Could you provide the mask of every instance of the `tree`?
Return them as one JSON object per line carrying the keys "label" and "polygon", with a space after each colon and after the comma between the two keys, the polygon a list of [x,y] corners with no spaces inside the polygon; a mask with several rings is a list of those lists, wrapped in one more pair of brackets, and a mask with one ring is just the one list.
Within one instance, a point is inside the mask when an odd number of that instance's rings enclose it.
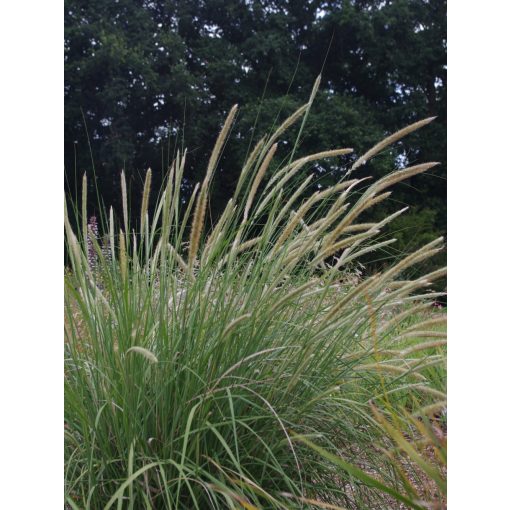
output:
{"label": "tree", "polygon": [[[118,207],[118,176],[123,167],[130,178],[134,207],[139,207],[141,176],[150,165],[156,187],[177,148],[188,147],[188,158],[184,184],[189,187],[201,178],[218,129],[231,106],[238,102],[241,108],[231,139],[219,166],[213,196],[213,217],[229,198],[250,141],[307,100],[313,80],[322,71],[322,84],[297,155],[343,146],[352,146],[359,155],[383,136],[423,117],[438,116],[434,123],[375,159],[364,172],[386,173],[391,165],[401,166],[419,161],[436,160],[443,164],[433,176],[417,177],[395,189],[394,202],[414,204],[409,216],[435,234],[446,232],[446,4],[445,0],[292,0],[282,1],[182,0],[178,1],[92,0],[65,0],[65,148],[66,176],[70,190],[76,187],[75,172],[92,171],[90,150],[94,159],[97,179],[104,201]],[[337,180],[347,160],[322,162],[310,169],[325,186]],[[399,225],[408,232],[400,235],[399,251],[421,240],[410,235],[413,222]],[[289,137],[289,147],[279,147],[278,158],[290,152],[292,141]]]}

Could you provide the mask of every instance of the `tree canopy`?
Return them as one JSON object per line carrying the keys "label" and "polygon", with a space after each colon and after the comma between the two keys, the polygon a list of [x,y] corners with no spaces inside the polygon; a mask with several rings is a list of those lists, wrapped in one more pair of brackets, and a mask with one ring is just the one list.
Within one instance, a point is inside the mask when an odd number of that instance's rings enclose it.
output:
{"label": "tree canopy", "polygon": [[[189,186],[201,179],[219,129],[232,104],[240,104],[239,116],[214,181],[213,214],[229,200],[249,143],[306,101],[316,76],[322,73],[321,86],[296,155],[343,147],[354,147],[354,158],[386,135],[424,117],[438,116],[434,122],[376,158],[364,172],[380,173],[419,161],[438,161],[443,164],[431,175],[414,177],[408,185],[400,185],[392,197],[397,204],[412,204],[412,210],[395,224],[402,251],[446,231],[446,0],[178,0],[65,0],[65,171],[68,190],[74,194],[84,171],[95,174],[103,201],[119,208],[119,173],[124,168],[129,179],[133,206],[137,206],[145,170],[151,166],[155,186],[160,182],[177,148],[188,147],[185,183]],[[324,186],[337,181],[347,160],[321,162],[309,170],[315,172]]]}

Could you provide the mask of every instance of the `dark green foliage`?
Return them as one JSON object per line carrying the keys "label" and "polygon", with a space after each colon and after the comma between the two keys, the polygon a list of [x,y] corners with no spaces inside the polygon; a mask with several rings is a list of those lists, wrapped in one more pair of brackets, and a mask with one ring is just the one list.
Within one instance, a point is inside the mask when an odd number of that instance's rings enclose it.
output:
{"label": "dark green foliage", "polygon": [[[353,147],[358,155],[384,136],[418,119],[434,115],[439,117],[433,124],[371,161],[371,175],[386,173],[393,167],[433,160],[443,163],[433,176],[419,176],[396,189],[392,197],[395,209],[411,202],[416,207],[399,221],[397,253],[426,241],[411,227],[423,225],[432,237],[446,232],[446,0],[330,1],[305,0],[273,1],[192,0],[139,2],[132,0],[65,0],[65,158],[67,186],[73,194],[84,171],[92,172],[92,153],[98,185],[105,203],[120,211],[117,194],[120,170],[125,168],[133,198],[141,196],[142,178],[149,165],[153,170],[154,188],[159,188],[161,176],[177,147],[186,146],[189,150],[185,182],[187,188],[201,179],[221,121],[234,102],[240,104],[240,113],[220,164],[213,191],[213,218],[230,197],[246,154],[247,141],[279,122],[307,99],[312,80],[322,71],[321,90],[315,102],[297,156],[331,148]],[[342,169],[330,160],[305,170],[315,172],[323,186],[336,182]],[[278,149],[277,159],[290,154],[294,140],[291,130],[287,144]],[[140,204],[134,199],[132,207],[139,211]],[[91,209],[99,208],[91,196]],[[369,170],[361,168],[360,176]]]}

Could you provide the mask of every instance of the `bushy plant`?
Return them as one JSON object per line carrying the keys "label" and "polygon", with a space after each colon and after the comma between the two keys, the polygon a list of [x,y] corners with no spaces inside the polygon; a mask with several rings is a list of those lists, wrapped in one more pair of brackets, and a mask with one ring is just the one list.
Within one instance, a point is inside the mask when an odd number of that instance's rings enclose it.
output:
{"label": "bushy plant", "polygon": [[[102,213],[102,225],[108,245],[108,251],[87,225],[86,185],[80,207],[66,203],[65,232],[71,272],[65,279],[65,495],[67,507],[92,509],[283,508],[358,506],[365,486],[347,477],[293,436],[311,438],[338,455],[385,461],[371,447],[384,430],[370,413],[369,402],[404,391],[420,395],[433,393],[411,351],[397,347],[404,336],[433,337],[414,349],[433,349],[445,342],[425,325],[405,332],[397,328],[406,317],[428,308],[436,293],[425,292],[431,281],[444,276],[444,269],[410,280],[397,280],[405,270],[439,252],[443,240],[436,239],[381,272],[358,280],[346,278],[353,263],[367,252],[383,248],[392,241],[377,239],[382,227],[405,211],[398,211],[378,223],[355,223],[358,216],[389,196],[391,185],[434,167],[434,162],[395,171],[373,183],[355,178],[355,170],[393,142],[431,121],[420,121],[385,139],[358,159],[337,185],[313,192],[312,178],[301,176],[310,162],[351,153],[351,149],[335,149],[294,160],[292,149],[281,167],[269,170],[279,137],[301,118],[301,133],[318,86],[316,81],[309,102],[256,144],[243,166],[235,192],[216,224],[206,228],[211,181],[238,107],[231,109],[213,149],[205,178],[185,204],[180,194],[187,153],[178,154],[168,173],[152,216],[148,216],[152,171],[147,172],[139,220],[129,217],[126,184],[122,175],[122,214],[119,219],[112,210]],[[73,232],[70,212],[74,213],[81,228]]]}

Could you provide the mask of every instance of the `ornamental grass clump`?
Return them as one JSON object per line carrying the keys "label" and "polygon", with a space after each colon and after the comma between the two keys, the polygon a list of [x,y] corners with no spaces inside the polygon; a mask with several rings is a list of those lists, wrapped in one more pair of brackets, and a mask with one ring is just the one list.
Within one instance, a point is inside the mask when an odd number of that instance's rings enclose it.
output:
{"label": "ornamental grass clump", "polygon": [[[385,432],[370,410],[370,404],[412,392],[418,404],[430,406],[445,395],[434,395],[420,363],[413,362],[420,347],[402,349],[402,338],[419,333],[423,349],[432,352],[444,344],[441,336],[429,334],[432,324],[415,325],[407,332],[386,318],[418,306],[426,307],[439,294],[426,292],[432,281],[445,275],[439,271],[408,280],[409,268],[439,252],[443,243],[439,238],[388,268],[359,281],[343,278],[358,258],[393,242],[379,237],[387,222],[355,223],[360,215],[388,196],[387,188],[410,176],[430,170],[434,163],[396,171],[370,184],[351,175],[332,188],[313,193],[311,180],[303,177],[308,163],[324,157],[342,157],[353,150],[340,148],[292,161],[293,149],[278,169],[272,156],[281,150],[276,140],[301,119],[300,134],[319,83],[315,83],[311,99],[269,136],[262,138],[245,161],[235,193],[214,225],[209,228],[206,218],[210,187],[221,153],[235,119],[237,105],[231,110],[215,144],[205,177],[185,205],[180,194],[187,153],[178,153],[163,183],[153,214],[149,214],[151,171],[147,172],[139,218],[130,218],[125,177],[121,175],[122,217],[103,211],[101,224],[110,255],[86,231],[86,202],[80,209],[70,202],[65,206],[65,235],[71,273],[66,278],[65,305],[65,497],[68,508],[102,509],[309,508],[360,508],[370,488],[338,471],[336,467],[302,442],[304,437],[353,462],[358,457],[387,467],[388,459],[372,449],[373,441]],[[427,119],[393,135],[353,164],[352,171],[388,145],[432,120]],[[398,483],[388,468],[387,483]],[[84,232],[72,231],[75,218]]]}

